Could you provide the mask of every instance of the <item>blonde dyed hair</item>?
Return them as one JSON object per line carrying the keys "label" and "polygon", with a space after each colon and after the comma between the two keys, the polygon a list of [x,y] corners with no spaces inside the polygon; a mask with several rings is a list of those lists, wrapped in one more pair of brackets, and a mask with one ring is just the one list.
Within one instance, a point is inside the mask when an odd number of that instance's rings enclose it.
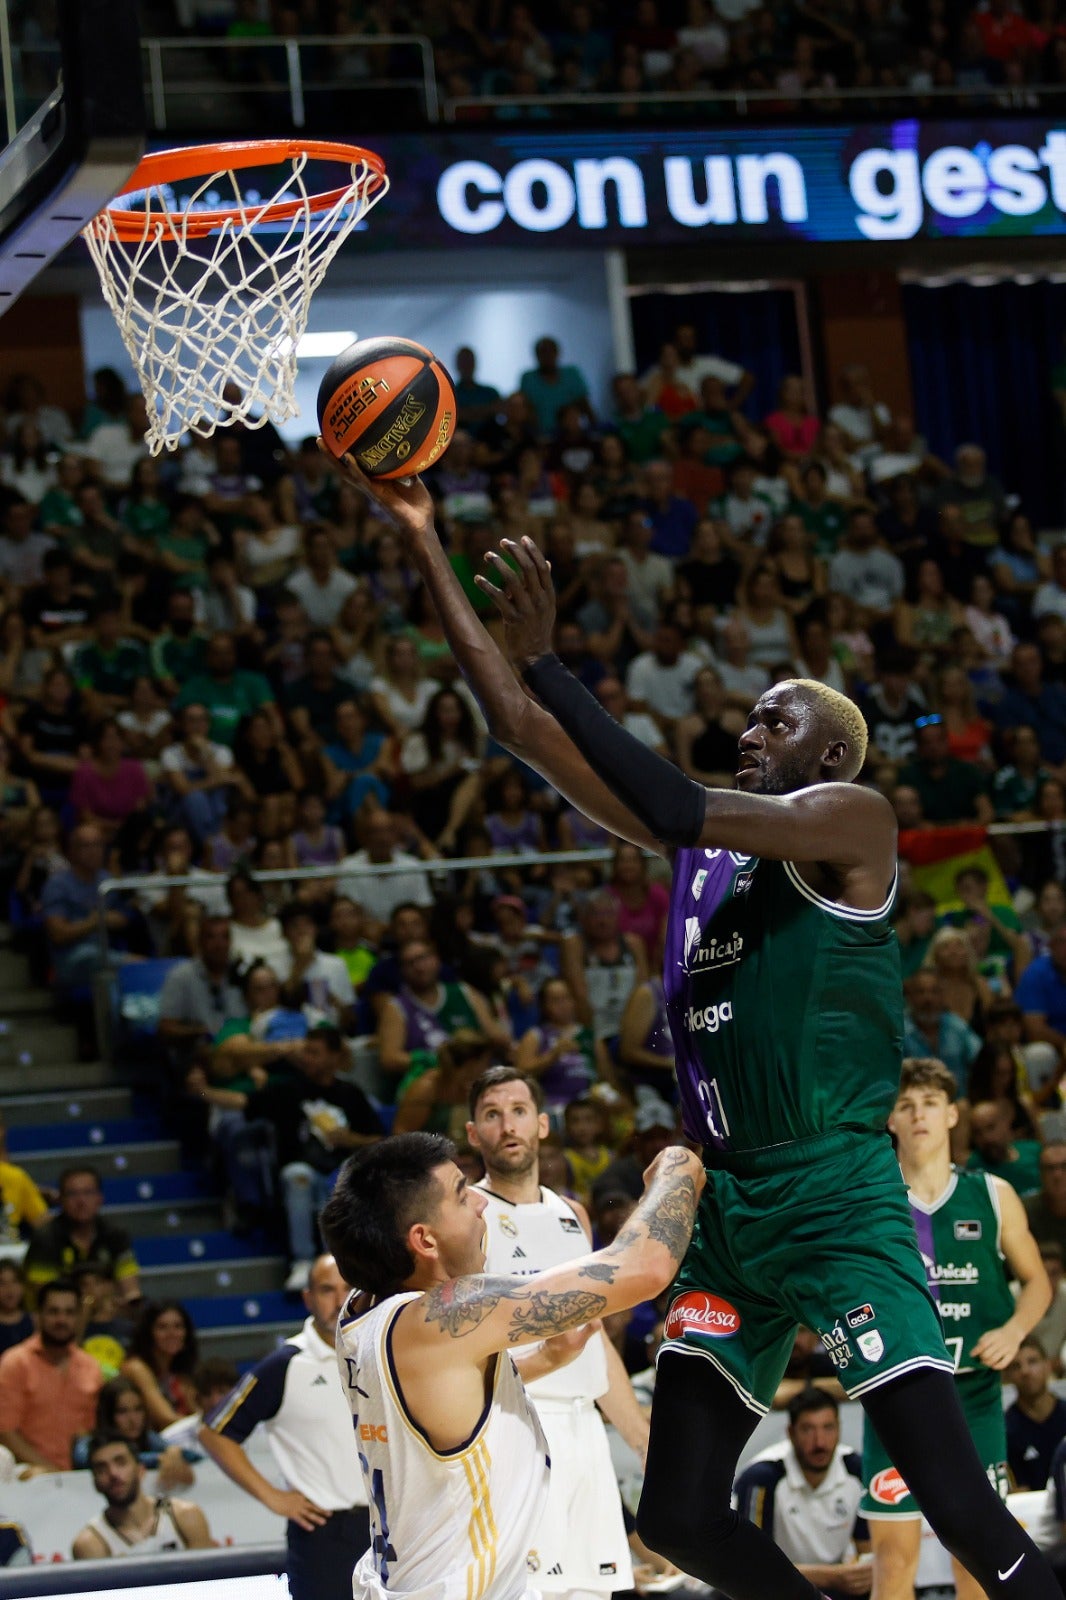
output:
{"label": "blonde dyed hair", "polygon": [[824,719],[833,736],[843,739],[848,749],[848,756],[839,769],[847,782],[857,777],[865,762],[868,743],[868,734],[866,724],[858,705],[845,695],[818,680],[800,678],[787,680],[776,687],[799,690],[818,703],[822,711]]}

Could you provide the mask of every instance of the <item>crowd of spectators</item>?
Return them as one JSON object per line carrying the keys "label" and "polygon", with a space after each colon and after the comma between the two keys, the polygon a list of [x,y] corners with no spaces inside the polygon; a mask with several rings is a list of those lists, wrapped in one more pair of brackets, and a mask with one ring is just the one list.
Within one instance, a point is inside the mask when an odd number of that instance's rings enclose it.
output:
{"label": "crowd of spectators", "polygon": [[[59,411],[31,375],[8,383],[0,472],[0,874],[24,943],[93,1048],[90,999],[103,965],[98,887],[104,873],[183,879],[112,894],[103,919],[119,988],[150,958],[162,958],[155,1044],[139,1035],[138,1055],[189,1158],[217,1166],[236,1230],[276,1229],[301,1287],[317,1247],[316,1214],[346,1153],[394,1128],[450,1131],[472,1178],[481,1166],[464,1142],[470,1085],[489,1063],[506,1059],[539,1079],[551,1121],[543,1179],[587,1201],[600,1239],[618,1232],[639,1194],[642,1167],[675,1133],[676,1099],[659,977],[667,899],[661,868],[590,823],[491,739],[396,537],[307,440],[289,449],[271,428],[234,427],[155,463],[143,451],[143,402],[105,369],[81,419]],[[707,350],[683,323],[647,372],[617,374],[605,408],[549,335],[507,396],[480,382],[473,350],[454,354],[461,431],[430,479],[452,564],[474,607],[493,625],[473,576],[500,536],[532,535],[549,554],[558,595],[558,653],[629,731],[707,785],[731,785],[737,738],[760,692],[784,676],[814,677],[856,698],[870,729],[866,781],[891,797],[901,824],[902,884],[897,916],[907,1000],[906,1052],[943,1058],[960,1083],[958,1158],[1015,1184],[1051,1268],[1066,1248],[1066,1124],[1059,1094],[1066,1062],[1066,562],[971,440],[941,461],[860,366],[836,373],[827,409],[791,376],[770,411],[756,415],[752,375]],[[91,1316],[86,1348],[157,1433],[197,1408],[195,1332],[180,1304],[142,1309],[131,1242],[100,1218],[100,1184],[90,1168],[64,1174],[56,1213],[10,1161],[0,1165],[9,1231],[29,1234],[25,1291],[61,1330]],[[62,1459],[99,1423],[88,1387],[69,1440],[29,1433],[32,1383],[50,1357],[28,1338],[20,1276],[0,1267],[0,1332],[28,1373],[0,1363],[0,1436],[28,1467]],[[1046,1376],[1063,1370],[1066,1288],[1037,1332],[1045,1368],[1019,1374],[1021,1446],[1051,1460]],[[633,1373],[645,1369],[661,1306],[611,1329]],[[780,1401],[829,1378],[802,1335]],[[930,893],[922,869],[962,851],[967,857]]]}
{"label": "crowd of spectators", "polygon": [[[337,42],[309,52],[305,69],[313,81],[367,84],[395,69],[398,48],[363,42],[376,36],[414,33],[430,37],[438,85],[446,96],[462,101],[498,95],[534,102],[548,96],[582,97],[593,91],[618,97],[617,115],[649,115],[649,103],[628,97],[688,93],[706,118],[716,92],[763,94],[763,111],[796,113],[810,93],[821,111],[840,109],[837,90],[896,91],[910,108],[932,91],[966,93],[970,102],[1025,104],[1028,86],[1061,84],[1066,78],[1066,30],[1059,0],[985,0],[974,6],[936,0],[812,0],[786,6],[754,0],[632,0],[621,8],[596,0],[561,0],[536,5],[486,0],[184,0],[174,0],[174,20],[183,32],[234,40],[232,76],[257,74],[261,85],[285,82],[285,62],[261,51],[240,60],[238,46],[249,39],[321,37]],[[569,105],[565,115],[605,116],[604,106]],[[683,114],[684,106],[664,100],[656,105]]]}

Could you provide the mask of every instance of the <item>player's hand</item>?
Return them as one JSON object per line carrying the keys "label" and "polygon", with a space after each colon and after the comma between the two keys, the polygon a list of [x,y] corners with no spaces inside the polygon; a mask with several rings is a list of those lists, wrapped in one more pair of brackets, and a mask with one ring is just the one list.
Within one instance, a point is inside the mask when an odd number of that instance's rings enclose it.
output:
{"label": "player's hand", "polygon": [[603,1324],[599,1318],[594,1318],[589,1322],[574,1330],[556,1335],[545,1340],[540,1347],[542,1356],[547,1359],[552,1370],[566,1366],[580,1355],[590,1339],[602,1330]]}
{"label": "player's hand", "polygon": [[434,532],[434,511],[432,497],[418,476],[407,479],[393,479],[371,478],[360,468],[352,452],[337,460],[319,437],[318,447],[349,481],[365,495],[380,516],[392,523],[404,537],[424,538]]}
{"label": "player's hand", "polygon": [[531,538],[525,535],[520,541],[501,539],[499,551],[487,551],[485,559],[491,566],[496,585],[481,573],[474,580],[478,587],[493,600],[504,622],[506,646],[511,659],[521,664],[531,664],[552,650],[555,619],[555,597],[550,565]]}
{"label": "player's hand", "polygon": [[280,1516],[293,1521],[304,1531],[310,1532],[323,1525],[332,1513],[321,1508],[298,1490],[283,1491],[275,1489],[268,1504],[268,1508]]}
{"label": "player's hand", "polygon": [[853,1561],[840,1564],[831,1569],[833,1573],[832,1587],[836,1590],[851,1595],[864,1595],[869,1593],[872,1587],[874,1566],[872,1561]]}
{"label": "player's hand", "polygon": [[1002,1371],[1008,1367],[1016,1356],[1022,1335],[1008,1323],[1001,1327],[989,1330],[979,1340],[971,1351],[971,1355],[980,1360],[982,1364],[994,1370]]}

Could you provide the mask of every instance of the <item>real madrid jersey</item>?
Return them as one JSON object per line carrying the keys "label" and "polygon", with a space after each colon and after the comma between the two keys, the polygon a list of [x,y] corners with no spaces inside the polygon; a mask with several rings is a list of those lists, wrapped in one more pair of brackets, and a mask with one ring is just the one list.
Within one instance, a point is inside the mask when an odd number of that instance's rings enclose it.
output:
{"label": "real madrid jersey", "polygon": [[902,998],[898,944],[889,919],[895,887],[880,909],[853,911],[814,893],[791,863],[702,848],[679,850],[675,857],[664,961],[664,987],[686,1135],[702,1145],[712,1167],[716,1156],[780,1145],[844,1129],[883,1131],[897,1093],[902,1049]]}
{"label": "real madrid jersey", "polygon": [[[486,1271],[494,1275],[531,1275],[586,1255],[591,1249],[579,1219],[566,1201],[547,1188],[540,1187],[540,1202],[515,1204],[493,1193],[488,1178],[476,1186],[488,1197],[485,1219],[487,1224]],[[572,1362],[526,1386],[534,1399],[596,1399],[609,1388],[602,1338],[593,1338]]]}
{"label": "real madrid jersey", "polygon": [[343,1389],[349,1401],[370,1508],[373,1545],[356,1566],[353,1582],[355,1600],[522,1600],[528,1593],[527,1560],[547,1495],[549,1462],[542,1429],[507,1353],[496,1356],[491,1395],[469,1440],[452,1451],[437,1451],[407,1410],[392,1353],[392,1334],[396,1316],[418,1293],[404,1293],[353,1315],[359,1298],[353,1297],[338,1323],[337,1356]]}

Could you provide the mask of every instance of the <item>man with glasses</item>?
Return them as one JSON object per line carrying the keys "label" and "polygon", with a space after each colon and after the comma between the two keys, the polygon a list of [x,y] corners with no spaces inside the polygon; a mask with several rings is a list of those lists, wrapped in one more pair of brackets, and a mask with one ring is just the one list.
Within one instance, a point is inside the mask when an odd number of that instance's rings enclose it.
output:
{"label": "man with glasses", "polygon": [[1054,1243],[1066,1255],[1066,1141],[1058,1140],[1045,1145],[1039,1162],[1041,1185],[1040,1190],[1023,1201],[1029,1221],[1030,1229],[1039,1244]]}
{"label": "man with glasses", "polygon": [[59,1213],[35,1231],[24,1261],[26,1284],[31,1295],[36,1295],[45,1284],[61,1276],[67,1277],[81,1264],[91,1262],[107,1264],[113,1271],[120,1305],[131,1306],[142,1299],[139,1277],[140,1269],[128,1234],[101,1215],[104,1197],[100,1176],[94,1166],[70,1166],[61,1175],[59,1182]]}
{"label": "man with glasses", "polygon": [[957,759],[950,754],[947,730],[939,713],[917,717],[914,724],[916,740],[914,758],[899,774],[899,783],[912,787],[919,793],[925,819],[935,824],[957,823],[971,821],[989,825],[994,819],[994,809],[987,791],[987,778],[975,765]]}

